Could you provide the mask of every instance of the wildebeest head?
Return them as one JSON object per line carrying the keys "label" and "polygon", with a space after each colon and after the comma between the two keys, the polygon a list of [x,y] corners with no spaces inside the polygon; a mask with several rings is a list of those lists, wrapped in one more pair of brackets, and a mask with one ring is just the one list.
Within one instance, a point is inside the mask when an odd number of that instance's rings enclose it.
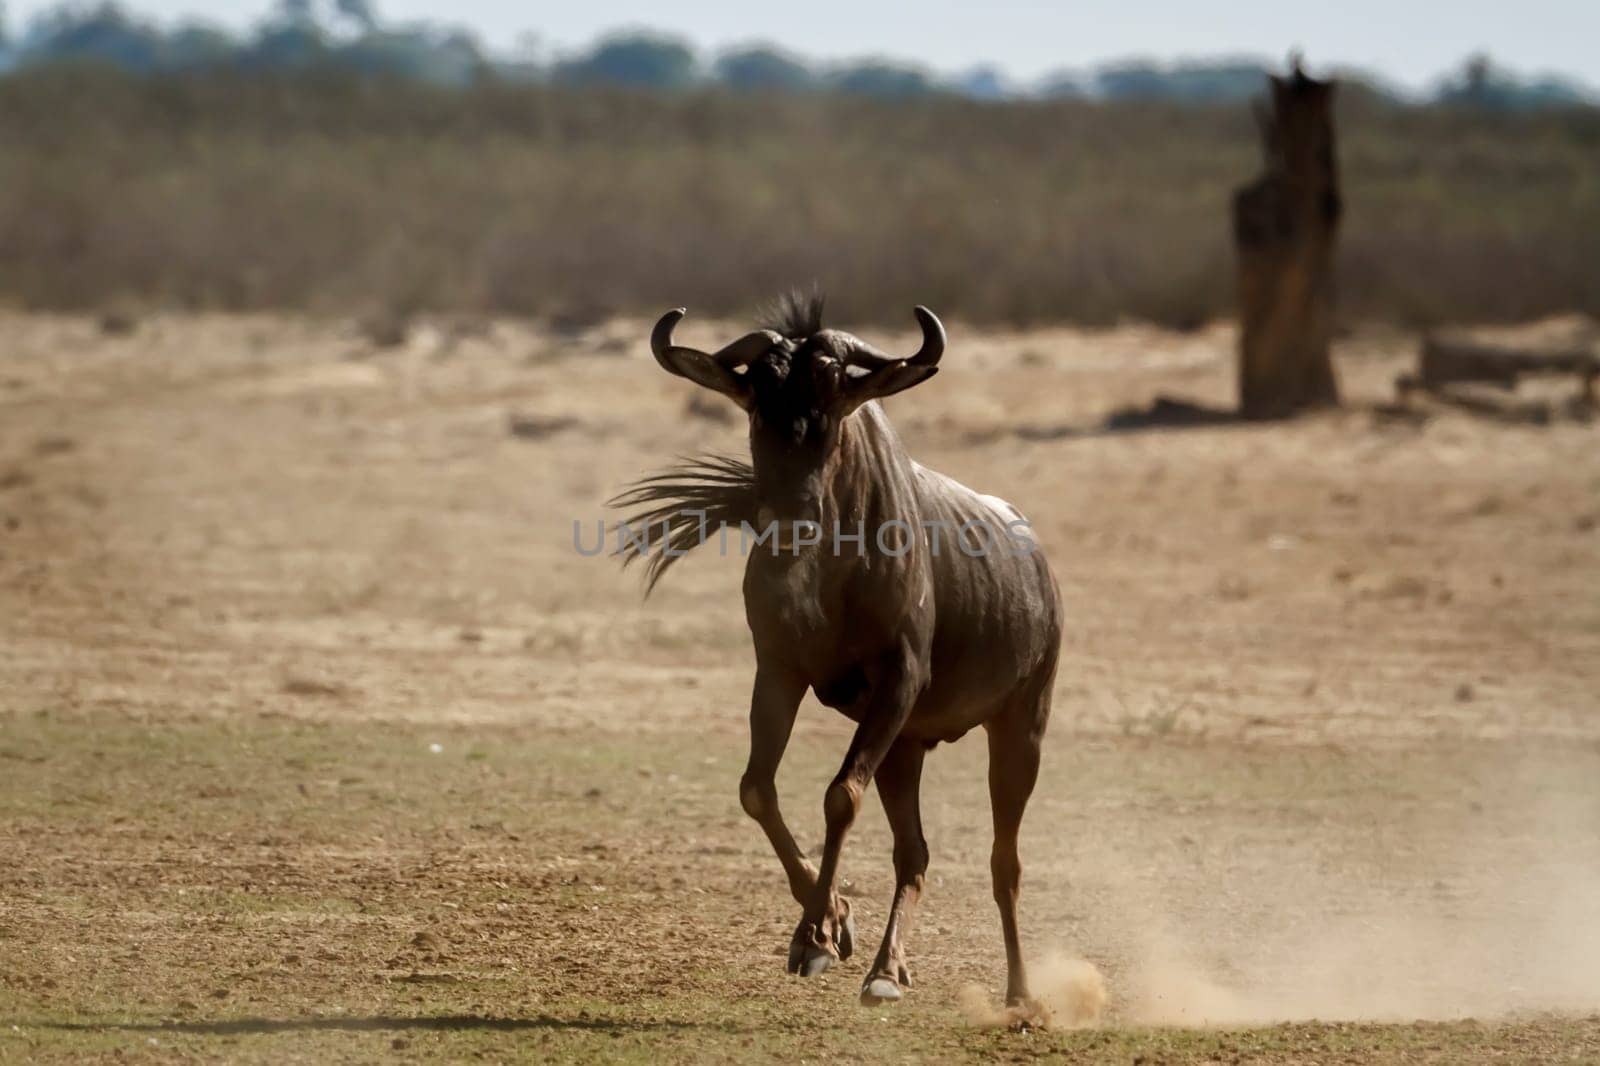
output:
{"label": "wildebeest head", "polygon": [[821,328],[821,298],[788,298],[780,304],[775,325],[746,334],[713,354],[673,344],[672,334],[685,309],[669,310],[652,330],[651,345],[655,358],[668,371],[726,395],[749,414],[751,455],[758,501],[765,518],[819,520],[823,491],[835,460],[843,422],[862,404],[905,390],[933,376],[947,340],[944,328],[933,313],[920,305],[913,310],[924,337],[919,351],[906,358],[890,356],[848,332]]}

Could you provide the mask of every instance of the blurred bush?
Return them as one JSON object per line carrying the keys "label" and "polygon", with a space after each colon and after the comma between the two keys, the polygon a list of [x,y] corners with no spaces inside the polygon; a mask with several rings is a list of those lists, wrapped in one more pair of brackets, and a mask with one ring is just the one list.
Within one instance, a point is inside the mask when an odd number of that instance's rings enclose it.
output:
{"label": "blurred bush", "polygon": [[742,91],[776,91],[791,92],[812,90],[819,86],[820,78],[803,59],[777,48],[766,46],[751,46],[726,52],[718,58],[713,71],[715,79],[732,89]]}
{"label": "blurred bush", "polygon": [[[1256,135],[1246,108],[1066,99],[984,102],[943,94],[889,102],[828,92],[739,94],[700,86],[664,93],[477,81],[463,88],[317,69],[298,75],[230,71],[134,76],[104,68],[44,65],[0,79],[0,302],[51,309],[139,305],[356,311],[433,308],[588,316],[689,303],[697,312],[744,312],[780,288],[814,279],[826,286],[838,318],[900,322],[917,301],[968,320],[1108,322],[1127,315],[1185,327],[1231,311],[1234,281],[1227,212],[1232,188],[1258,170]],[[1600,111],[1397,108],[1374,96],[1344,96],[1340,132],[1348,208],[1339,278],[1343,314],[1408,322],[1521,317],[1574,308],[1600,314]]]}
{"label": "blurred bush", "polygon": [[629,32],[603,39],[588,54],[555,65],[552,81],[562,85],[581,86],[605,85],[645,89],[683,89],[693,84],[699,75],[697,58],[687,44],[674,38],[643,32]]}

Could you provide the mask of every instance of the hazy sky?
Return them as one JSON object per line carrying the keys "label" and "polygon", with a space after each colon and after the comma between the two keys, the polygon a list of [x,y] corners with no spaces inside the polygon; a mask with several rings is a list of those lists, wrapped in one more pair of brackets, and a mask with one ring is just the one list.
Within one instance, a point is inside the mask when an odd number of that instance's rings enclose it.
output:
{"label": "hazy sky", "polygon": [[[467,24],[493,46],[508,47],[524,33],[535,34],[546,53],[575,50],[606,30],[630,25],[675,30],[706,50],[756,39],[776,41],[806,55],[826,58],[879,54],[916,60],[947,72],[990,61],[1021,77],[1128,56],[1167,58],[1243,53],[1279,58],[1298,45],[1313,66],[1335,64],[1371,67],[1409,86],[1421,86],[1473,51],[1486,50],[1502,63],[1525,72],[1559,71],[1600,86],[1600,0],[1439,0],[1430,4],[1397,0],[1325,0],[1299,3],[1282,0],[1125,0],[1115,3],[1052,3],[1005,0],[956,4],[888,2],[884,0],[801,0],[783,5],[736,0],[595,0],[539,5],[490,0],[377,0],[381,15],[391,19],[427,18]],[[201,13],[236,27],[246,27],[264,12],[272,0],[125,0],[131,7],[164,18]],[[50,0],[9,0],[14,22],[50,4]]]}

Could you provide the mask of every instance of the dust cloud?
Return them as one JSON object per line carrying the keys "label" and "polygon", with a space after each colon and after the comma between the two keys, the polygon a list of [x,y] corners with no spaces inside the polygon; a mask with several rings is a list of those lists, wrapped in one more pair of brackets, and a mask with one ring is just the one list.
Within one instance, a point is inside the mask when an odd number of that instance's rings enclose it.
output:
{"label": "dust cloud", "polygon": [[1560,780],[1560,775],[1523,767],[1512,799],[1485,817],[1498,828],[1479,837],[1467,831],[1451,841],[1415,839],[1413,847],[1441,857],[1412,865],[1396,858],[1405,878],[1376,865],[1365,870],[1370,880],[1342,870],[1285,870],[1278,882],[1259,881],[1258,891],[1279,893],[1283,906],[1240,908],[1219,897],[1217,914],[1247,912],[1251,917],[1221,931],[1177,923],[1160,905],[1130,911],[1132,962],[1119,984],[1118,1020],[1141,1025],[1218,1026],[1307,1020],[1344,1021],[1484,1020],[1539,1011],[1591,1012],[1600,1004],[1600,782]]}
{"label": "dust cloud", "polygon": [[1031,967],[1030,978],[1034,999],[1028,1004],[1010,1007],[997,1004],[981,985],[969,984],[960,991],[959,1001],[962,1012],[972,1023],[986,1027],[1016,1027],[1024,1024],[1059,1029],[1091,1027],[1099,1023],[1108,1000],[1106,983],[1099,969],[1086,960],[1054,955]]}
{"label": "dust cloud", "polygon": [[[1267,832],[1253,839],[1233,821],[1237,837],[1218,855],[1223,868],[1177,874],[1179,859],[1125,851],[1116,859],[1100,854],[1092,926],[1073,932],[1072,952],[1093,955],[1106,970],[1059,950],[1034,974],[1041,1005],[1034,1013],[998,1007],[980,988],[962,992],[961,1011],[979,1025],[1239,1026],[1298,1021],[1489,1021],[1539,1012],[1590,1013],[1600,1008],[1600,784],[1587,757],[1579,763],[1533,761],[1502,768],[1497,779],[1445,783],[1436,794],[1417,790],[1418,807],[1342,839],[1312,822],[1291,838]],[[1228,825],[1207,831],[1225,840]]]}

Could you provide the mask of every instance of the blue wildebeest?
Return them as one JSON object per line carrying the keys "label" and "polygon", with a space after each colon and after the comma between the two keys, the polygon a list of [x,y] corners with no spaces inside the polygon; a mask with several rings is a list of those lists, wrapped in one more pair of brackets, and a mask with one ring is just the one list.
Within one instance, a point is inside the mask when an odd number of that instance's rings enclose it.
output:
{"label": "blue wildebeest", "polygon": [[[738,789],[743,809],[766,831],[802,911],[788,954],[789,971],[812,976],[853,952],[851,906],[836,890],[841,849],[869,781],[874,781],[893,832],[896,886],[884,936],[860,991],[865,1005],[897,1000],[910,982],[903,940],[909,912],[922,890],[928,857],[919,810],[920,778],[926,751],[982,725],[987,733],[993,827],[992,874],[1007,956],[1007,1002],[1016,1005],[1030,997],[1017,926],[1019,823],[1036,780],[1062,631],[1059,591],[1041,550],[1016,532],[1027,524],[1008,502],[978,493],[910,459],[878,401],[932,378],[946,344],[945,328],[925,307],[914,310],[924,336],[920,350],[906,359],[884,354],[851,334],[821,327],[821,298],[791,295],[780,301],[773,326],[747,334],[713,354],[673,344],[682,308],[662,316],[651,337],[652,353],[664,369],[723,394],[748,413],[751,462],[706,458],[639,481],[613,503],[642,509],[627,519],[666,527],[656,547],[631,541],[621,549],[626,561],[646,556],[651,583],[710,526],[778,523],[772,550],[749,552],[742,592],[756,656],[749,760]],[[858,724],[847,753],[824,798],[826,833],[819,869],[803,856],[781,814],[774,778],[805,690]]]}

